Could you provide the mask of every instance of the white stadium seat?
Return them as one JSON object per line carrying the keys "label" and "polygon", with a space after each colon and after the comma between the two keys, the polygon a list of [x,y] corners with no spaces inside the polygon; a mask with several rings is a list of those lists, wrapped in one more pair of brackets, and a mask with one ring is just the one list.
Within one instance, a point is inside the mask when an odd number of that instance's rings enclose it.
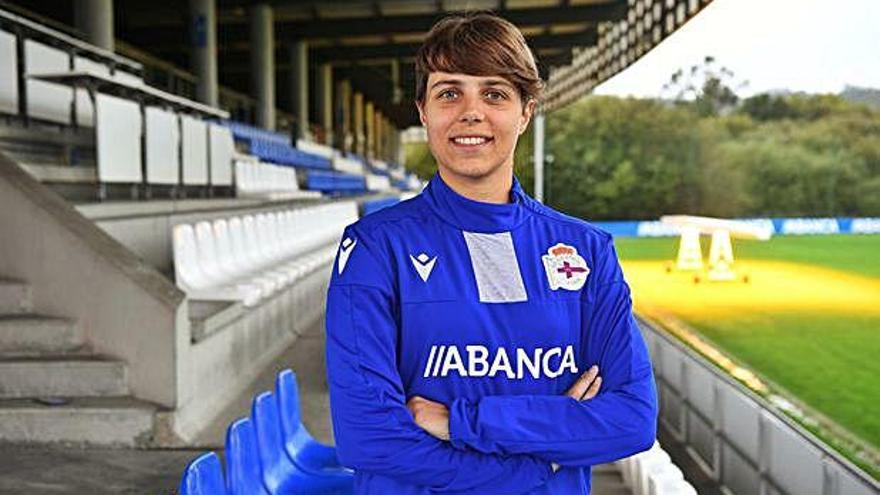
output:
{"label": "white stadium seat", "polygon": [[678,491],[672,491],[665,489],[665,487],[678,486],[687,483],[684,479],[682,471],[678,467],[670,463],[658,469],[653,470],[648,476],[647,489],[644,495],[664,495],[668,493],[681,493]]}
{"label": "white stadium seat", "polygon": [[339,236],[344,227],[357,219],[357,205],[352,201],[299,209],[264,213],[175,226],[173,238],[176,276],[178,285],[193,299],[212,300],[241,300],[245,306],[252,306],[287,286],[293,284],[316,268],[331,261],[335,255]]}
{"label": "white stadium seat", "polygon": [[655,457],[646,461],[642,466],[637,481],[638,489],[633,491],[638,495],[649,495],[650,491],[650,481],[653,479],[657,481],[665,479],[683,479],[683,475],[680,469],[676,466],[672,462],[661,457]]}
{"label": "white stadium seat", "polygon": [[652,486],[650,494],[655,495],[698,495],[696,489],[688,482],[682,479],[678,480],[672,479],[665,479]]}
{"label": "white stadium seat", "polygon": [[175,272],[178,286],[186,292],[192,299],[211,300],[241,300],[244,304],[249,306],[255,304],[259,299],[259,293],[249,289],[226,285],[218,285],[216,278],[206,273],[202,265],[202,256],[200,252],[194,228],[187,224],[182,224],[175,227],[173,239],[175,259]]}
{"label": "white stadium seat", "polygon": [[235,169],[234,168],[237,195],[241,197],[262,197],[270,199],[285,199],[305,197],[320,197],[320,191],[304,191],[300,190],[295,168],[262,162],[255,158],[247,155],[237,155],[234,161]]}
{"label": "white stadium seat", "polygon": [[659,443],[655,441],[651,449],[618,461],[616,463],[622,475],[625,484],[633,495],[697,495],[695,489],[684,479],[682,471],[673,463],[668,453],[663,450]]}

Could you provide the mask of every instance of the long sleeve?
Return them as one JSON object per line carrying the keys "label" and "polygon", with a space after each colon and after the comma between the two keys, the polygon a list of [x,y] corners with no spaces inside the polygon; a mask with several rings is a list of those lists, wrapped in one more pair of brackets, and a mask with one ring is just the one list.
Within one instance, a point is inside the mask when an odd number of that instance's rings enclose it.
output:
{"label": "long sleeve", "polygon": [[600,393],[592,400],[580,401],[564,396],[523,395],[519,396],[487,396],[473,402],[458,398],[452,405],[450,413],[450,430],[453,446],[471,448],[481,452],[507,454],[529,454],[570,467],[588,466],[619,459],[650,448],[656,436],[657,401],[653,373],[645,344],[632,314],[630,291],[623,277],[611,240],[590,277],[595,276],[594,285],[582,294],[581,311],[587,349],[587,362],[581,364],[581,372],[596,363],[603,379]]}
{"label": "long sleeve", "polygon": [[406,397],[396,365],[398,358],[397,352],[398,318],[396,288],[390,273],[392,260],[381,254],[383,248],[350,226],[346,231],[328,291],[326,317],[327,342],[326,347],[332,418],[338,454],[342,463],[359,471],[391,478],[401,483],[426,486],[433,493],[457,493],[506,494],[525,493],[545,483],[553,473],[548,463],[531,456],[517,455],[510,456],[463,451],[431,436],[417,425],[405,405]]}

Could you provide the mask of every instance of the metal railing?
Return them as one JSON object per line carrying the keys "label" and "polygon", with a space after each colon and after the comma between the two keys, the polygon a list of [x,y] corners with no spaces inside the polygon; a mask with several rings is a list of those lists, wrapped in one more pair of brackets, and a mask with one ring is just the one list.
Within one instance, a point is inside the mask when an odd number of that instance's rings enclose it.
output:
{"label": "metal railing", "polygon": [[660,423],[676,440],[684,445],[688,456],[728,493],[739,495],[880,495],[880,483],[785,415],[772,409],[768,403],[672,336],[639,318],[640,326],[653,361],[660,405]]}

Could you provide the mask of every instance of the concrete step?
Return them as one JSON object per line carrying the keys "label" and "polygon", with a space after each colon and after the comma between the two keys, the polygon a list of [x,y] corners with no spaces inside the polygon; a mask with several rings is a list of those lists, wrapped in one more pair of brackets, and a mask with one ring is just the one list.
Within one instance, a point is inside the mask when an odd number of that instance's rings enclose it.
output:
{"label": "concrete step", "polygon": [[49,354],[62,354],[77,351],[82,345],[82,339],[79,326],[74,321],[62,318],[28,314],[0,315],[0,356],[36,355]]}
{"label": "concrete step", "polygon": [[78,398],[62,405],[45,405],[31,399],[10,399],[0,400],[0,442],[9,443],[46,444],[54,443],[130,447],[147,446],[151,440],[153,429],[153,420],[156,409],[154,405],[128,397],[111,398]]}
{"label": "concrete step", "polygon": [[10,358],[0,359],[0,398],[83,397],[111,397],[128,395],[127,376],[127,369],[124,362],[88,356],[54,356],[33,358]]}
{"label": "concrete step", "polygon": [[32,292],[29,284],[16,280],[0,278],[0,315],[26,313],[32,309]]}

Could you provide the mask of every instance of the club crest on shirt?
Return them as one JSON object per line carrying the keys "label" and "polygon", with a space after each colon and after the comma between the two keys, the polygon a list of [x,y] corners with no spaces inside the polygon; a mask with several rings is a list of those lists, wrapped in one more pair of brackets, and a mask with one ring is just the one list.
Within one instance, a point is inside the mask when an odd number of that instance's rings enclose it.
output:
{"label": "club crest on shirt", "polygon": [[551,289],[556,290],[560,288],[572,291],[581,289],[585,283],[590,270],[585,261],[577,252],[576,248],[562,243],[558,243],[548,249],[547,254],[541,256]]}

